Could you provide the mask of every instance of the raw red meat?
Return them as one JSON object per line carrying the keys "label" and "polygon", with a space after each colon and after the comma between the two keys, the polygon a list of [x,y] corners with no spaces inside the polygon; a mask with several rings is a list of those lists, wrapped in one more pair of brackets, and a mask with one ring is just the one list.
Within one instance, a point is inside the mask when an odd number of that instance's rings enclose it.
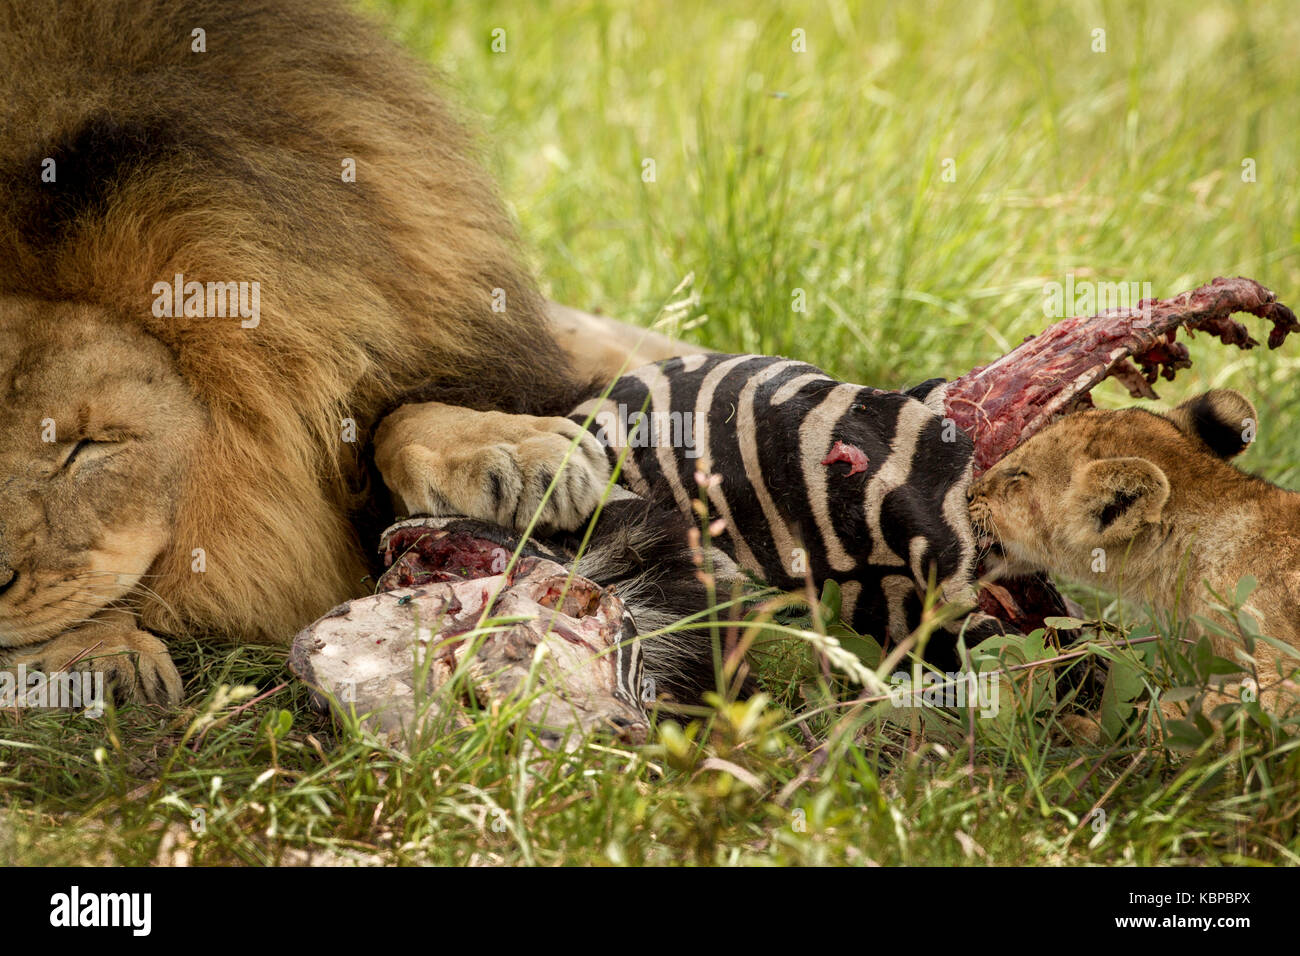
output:
{"label": "raw red meat", "polygon": [[856,446],[838,440],[833,443],[829,455],[820,463],[825,466],[841,462],[849,464],[850,468],[843,476],[849,476],[867,471],[869,462],[867,456]]}
{"label": "raw red meat", "polygon": [[1156,397],[1150,386],[1160,376],[1171,380],[1177,370],[1191,365],[1188,348],[1175,340],[1179,327],[1211,334],[1226,344],[1248,349],[1258,344],[1243,325],[1229,317],[1236,312],[1248,313],[1273,322],[1267,345],[1275,349],[1300,325],[1291,309],[1277,301],[1275,294],[1250,278],[1219,278],[1193,291],[1163,300],[1145,300],[1133,308],[1110,310],[1099,315],[1061,320],[989,365],[974,369],[946,386],[945,411],[975,442],[974,473],[980,474],[1059,415],[1080,404],[1089,404],[1088,392],[1109,375],[1127,385],[1133,397]]}

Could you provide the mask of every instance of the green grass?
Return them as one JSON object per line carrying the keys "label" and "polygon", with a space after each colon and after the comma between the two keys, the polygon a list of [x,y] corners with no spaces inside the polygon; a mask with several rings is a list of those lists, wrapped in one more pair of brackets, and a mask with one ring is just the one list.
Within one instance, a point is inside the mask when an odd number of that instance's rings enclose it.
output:
{"label": "green grass", "polygon": [[[1096,2],[1053,11],[1033,3],[887,2],[653,4],[599,1],[544,4],[371,1],[407,44],[438,68],[485,131],[485,144],[552,298],[645,323],[688,274],[699,300],[681,335],[718,349],[786,353],[821,365],[840,377],[889,388],[961,373],[1043,327],[1043,284],[1075,277],[1148,283],[1163,297],[1221,275],[1248,275],[1300,303],[1300,176],[1293,152],[1300,123],[1300,26],[1289,3],[1218,2],[1199,5]],[[911,711],[889,724],[877,704],[850,705],[821,679],[805,641],[765,647],[766,700],[719,707],[703,724],[633,753],[590,741],[567,756],[534,756],[506,714],[406,754],[314,716],[294,683],[245,709],[221,688],[245,685],[265,694],[290,678],[275,652],[179,646],[188,708],[169,720],[131,706],[96,720],[32,710],[0,716],[0,855],[15,862],[305,862],[341,858],[403,863],[1294,863],[1300,860],[1300,761],[1295,724],[1243,723],[1231,751],[1188,730],[1170,750],[1133,735],[1080,744],[1060,732],[1067,703],[1038,698],[968,732],[963,718]],[[1220,384],[1241,388],[1260,409],[1259,439],[1242,464],[1281,484],[1300,488],[1300,431],[1292,404],[1300,350],[1236,352],[1202,338],[1192,344],[1195,366],[1159,389],[1168,403]],[[1112,716],[1141,721],[1123,697],[1142,686],[1198,687],[1213,663],[1173,660],[1150,644],[1124,660],[1128,686]],[[1110,383],[1096,393],[1101,405],[1128,402]],[[507,53],[490,52],[490,30],[506,29]],[[805,30],[807,53],[791,52],[792,30]],[[1093,29],[1106,29],[1106,53],[1092,53]],[[1257,182],[1242,182],[1242,161],[1254,158]],[[805,290],[807,312],[792,312],[794,289]],[[642,182],[645,158],[655,160],[655,182]],[[1012,655],[1048,654],[1024,643]]]}

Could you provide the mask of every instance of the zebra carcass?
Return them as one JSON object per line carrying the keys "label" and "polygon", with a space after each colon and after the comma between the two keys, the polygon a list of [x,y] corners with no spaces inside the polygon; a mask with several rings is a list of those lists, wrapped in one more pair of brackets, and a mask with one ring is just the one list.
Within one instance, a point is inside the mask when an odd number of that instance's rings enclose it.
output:
{"label": "zebra carcass", "polygon": [[[417,521],[390,529],[384,544],[391,567],[383,586],[462,589],[478,597],[475,620],[521,604],[496,603],[530,578],[500,580],[509,554],[548,562],[521,566],[527,571],[578,576],[594,610],[616,595],[627,615],[605,613],[605,638],[590,643],[593,668],[555,672],[547,691],[584,730],[602,723],[637,738],[645,726],[635,712],[652,701],[693,701],[717,684],[716,665],[744,680],[709,608],[733,594],[748,573],[778,588],[797,589],[839,581],[842,615],[861,632],[887,642],[906,638],[935,600],[960,610],[929,641],[925,657],[941,669],[955,669],[958,634],[972,644],[989,633],[1030,628],[1065,607],[1047,579],[980,582],[980,549],[966,511],[966,488],[976,475],[1058,416],[1088,401],[1088,391],[1109,375],[1121,380],[1135,396],[1152,397],[1151,382],[1191,363],[1176,330],[1203,331],[1244,349],[1257,344],[1230,314],[1244,311],[1272,321],[1271,348],[1300,326],[1273,294],[1249,279],[1217,279],[1193,292],[1087,318],[1065,319],[1002,358],[947,383],[934,379],[907,391],[889,391],[839,381],[803,362],[753,355],[690,355],[634,370],[572,412],[603,440],[626,489],[605,505],[585,544],[581,533],[521,543],[516,534],[478,522]],[[336,687],[382,656],[384,634],[365,640],[367,621],[351,617],[355,601],[304,631],[295,642],[295,670],[320,685],[328,658]],[[502,700],[524,683],[521,651],[554,639],[554,608],[534,599],[536,626],[511,646],[491,646],[503,677],[480,685],[488,700]],[[466,614],[434,614],[425,642],[455,647]],[[407,591],[386,591],[362,600],[401,615]],[[399,699],[412,690],[402,658],[383,686]],[[646,680],[638,682],[616,660],[635,641]],[[468,534],[468,541],[424,549],[419,540],[442,541],[448,529]]]}
{"label": "zebra carcass", "polygon": [[[803,362],[753,355],[690,355],[634,370],[572,413],[603,441],[629,489],[691,515],[698,499],[720,531],[711,539],[745,568],[772,585],[792,590],[836,579],[843,595],[842,615],[860,631],[887,642],[900,640],[918,627],[926,604],[938,600],[970,611],[943,625],[952,638],[963,629],[969,644],[1008,625],[1017,630],[1038,626],[1047,615],[1064,613],[1064,605],[1046,577],[976,586],[981,554],[965,508],[970,480],[1055,418],[1089,401],[1088,392],[1108,375],[1118,378],[1135,397],[1154,398],[1151,383],[1191,364],[1187,347],[1176,341],[1177,330],[1203,331],[1244,349],[1257,344],[1231,313],[1248,312],[1273,322],[1269,345],[1276,349],[1300,324],[1274,294],[1250,279],[1220,279],[1172,299],[1139,301],[1133,308],[1062,320],[993,363],[945,384],[937,378],[907,391],[889,391],[842,382]],[[927,658],[937,665],[954,665],[956,641],[932,639]]]}

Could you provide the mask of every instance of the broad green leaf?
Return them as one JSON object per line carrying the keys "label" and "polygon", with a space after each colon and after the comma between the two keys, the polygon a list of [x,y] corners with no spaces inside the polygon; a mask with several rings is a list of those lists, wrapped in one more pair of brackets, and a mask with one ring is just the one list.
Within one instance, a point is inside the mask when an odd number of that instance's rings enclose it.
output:
{"label": "broad green leaf", "polygon": [[1086,622],[1076,618],[1068,616],[1054,616],[1044,618],[1044,624],[1048,627],[1058,629],[1073,630],[1081,628],[1085,626]]}
{"label": "broad green leaf", "polygon": [[1100,717],[1103,733],[1108,740],[1114,740],[1119,737],[1131,718],[1134,710],[1134,702],[1144,691],[1143,671],[1134,653],[1126,650],[1115,654],[1108,668],[1102,696]]}
{"label": "broad green leaf", "polygon": [[1245,604],[1251,593],[1257,588],[1257,581],[1255,577],[1251,575],[1245,575],[1238,582],[1235,593],[1234,602],[1238,608]]}

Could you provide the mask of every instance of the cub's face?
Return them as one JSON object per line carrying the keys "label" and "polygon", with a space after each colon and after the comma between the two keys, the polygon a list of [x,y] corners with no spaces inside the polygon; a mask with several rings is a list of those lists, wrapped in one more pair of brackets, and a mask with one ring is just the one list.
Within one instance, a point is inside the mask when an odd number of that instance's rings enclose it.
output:
{"label": "cub's face", "polygon": [[155,340],[111,322],[89,307],[0,297],[0,521],[0,649],[40,641],[68,629],[148,583],[144,575],[169,542],[171,518],[187,465],[206,417],[180,377],[168,352]]}
{"label": "cub's face", "polygon": [[1225,461],[1243,450],[1254,432],[1255,410],[1244,397],[1230,390],[1215,390],[1188,401],[1165,416],[1138,409],[1085,411],[1066,416],[1024,443],[971,485],[970,508],[973,526],[993,547],[987,567],[993,574],[1023,574],[1042,570],[1082,578],[1097,571],[1097,548],[1114,554],[1116,549],[1140,554],[1157,546],[1170,500],[1214,486],[1215,474],[1230,466]]}

